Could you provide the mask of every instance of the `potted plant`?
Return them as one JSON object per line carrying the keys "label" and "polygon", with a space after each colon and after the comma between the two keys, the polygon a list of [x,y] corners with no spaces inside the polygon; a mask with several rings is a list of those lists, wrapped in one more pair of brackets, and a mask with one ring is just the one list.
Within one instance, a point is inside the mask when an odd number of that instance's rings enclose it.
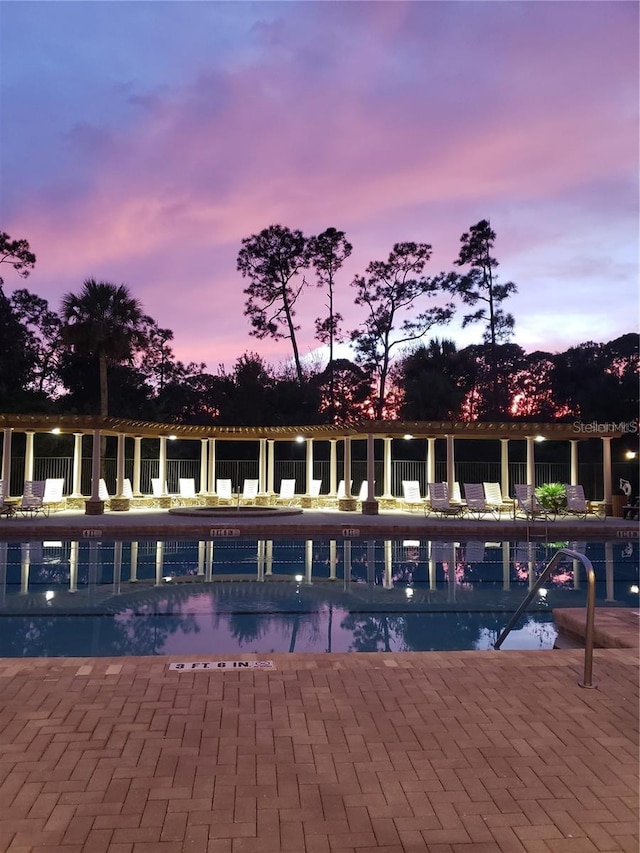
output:
{"label": "potted plant", "polygon": [[566,487],[561,483],[545,483],[535,489],[535,493],[536,497],[542,506],[549,511],[557,514],[567,507]]}

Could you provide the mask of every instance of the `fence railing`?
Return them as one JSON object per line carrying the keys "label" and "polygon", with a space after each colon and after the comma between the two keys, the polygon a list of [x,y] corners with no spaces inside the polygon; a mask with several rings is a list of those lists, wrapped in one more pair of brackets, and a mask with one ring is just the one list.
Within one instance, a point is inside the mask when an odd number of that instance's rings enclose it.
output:
{"label": "fence railing", "polygon": [[[73,457],[41,457],[34,460],[34,479],[61,478],[65,480],[65,495],[73,491]],[[393,495],[402,495],[402,480],[419,481],[422,494],[426,494],[427,482],[427,463],[423,461],[393,460],[391,470],[391,490]],[[501,482],[500,463],[455,461],[455,478],[459,483]],[[258,478],[258,460],[216,460],[216,478],[231,480],[235,489],[241,488],[245,479]],[[195,479],[196,489],[200,489],[200,460],[168,459],[166,466],[167,483],[169,492],[177,493],[179,478]],[[281,479],[296,479],[296,494],[305,493],[305,460],[276,460],[274,466],[274,490],[278,492]],[[580,463],[578,471],[578,482],[583,485],[588,500],[600,500],[603,496],[603,478],[602,465],[595,463]],[[570,463],[535,463],[535,485],[549,482],[570,482]],[[141,493],[151,494],[151,479],[159,475],[159,460],[143,459],[141,463]],[[24,458],[12,457],[10,494],[17,495],[22,493],[24,474]],[[526,462],[509,462],[509,495],[514,493],[513,484],[526,482]],[[329,492],[330,462],[315,460],[313,478],[322,480],[322,493]],[[110,494],[115,492],[116,476],[116,458],[105,458],[104,463],[104,477]],[[353,491],[357,493],[362,482],[366,477],[366,461],[354,460],[352,464]],[[91,458],[83,458],[81,491],[88,496],[91,491]],[[383,462],[379,459],[375,464],[375,494],[379,496],[383,491]],[[435,471],[436,481],[446,481],[446,461],[436,461]],[[623,464],[612,464],[613,483],[617,485],[619,478],[625,474]],[[133,460],[125,460],[125,477],[133,480]],[[339,460],[337,470],[337,480],[343,479],[343,462]]]}

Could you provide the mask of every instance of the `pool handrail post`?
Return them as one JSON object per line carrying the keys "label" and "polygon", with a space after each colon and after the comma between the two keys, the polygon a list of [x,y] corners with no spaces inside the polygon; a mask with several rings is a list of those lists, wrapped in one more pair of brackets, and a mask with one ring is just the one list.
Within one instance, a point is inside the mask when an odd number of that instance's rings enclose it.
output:
{"label": "pool handrail post", "polygon": [[540,574],[535,583],[494,644],[494,649],[499,650],[502,644],[539,589],[564,556],[568,556],[582,563],[587,573],[588,586],[585,634],[585,650],[584,673],[583,681],[578,684],[584,688],[593,688],[592,677],[593,653],[595,626],[595,572],[589,559],[583,554],[567,548],[562,548],[556,552]]}

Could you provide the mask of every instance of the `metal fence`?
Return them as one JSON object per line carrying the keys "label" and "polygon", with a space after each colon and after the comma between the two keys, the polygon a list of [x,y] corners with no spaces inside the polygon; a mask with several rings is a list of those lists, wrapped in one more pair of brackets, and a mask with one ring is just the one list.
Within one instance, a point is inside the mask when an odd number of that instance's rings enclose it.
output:
{"label": "metal fence", "polygon": [[[427,463],[423,461],[393,460],[391,470],[391,490],[393,495],[402,495],[402,480],[419,481],[422,495],[427,493]],[[65,495],[73,491],[73,457],[48,457],[34,459],[34,479],[61,478],[65,480]],[[500,464],[496,462],[478,462],[456,461],[455,466],[455,480],[462,483],[501,482]],[[257,460],[216,460],[216,479],[231,479],[235,491],[241,488],[245,479],[256,479],[259,475]],[[166,464],[167,487],[170,493],[177,493],[179,478],[194,479],[197,491],[200,487],[200,460],[170,460]],[[281,479],[296,479],[296,495],[305,493],[306,476],[304,460],[276,460],[274,467],[274,488],[278,493]],[[603,477],[602,464],[595,463],[579,463],[578,480],[583,486],[588,499],[597,500],[603,498]],[[570,463],[535,463],[535,485],[549,482],[570,482]],[[141,464],[141,493],[152,494],[151,479],[159,475],[159,460],[142,459]],[[10,494],[17,495],[22,493],[24,474],[24,458],[12,457]],[[509,494],[514,494],[513,484],[526,482],[526,462],[509,462]],[[314,461],[313,478],[322,480],[321,493],[328,493],[330,484],[330,463],[326,461]],[[104,476],[109,493],[115,493],[116,479],[116,458],[105,458],[104,463]],[[361,484],[366,478],[366,461],[354,460],[352,466],[353,492],[357,494]],[[81,491],[88,496],[91,491],[91,458],[83,458]],[[381,495],[383,491],[383,462],[379,459],[375,464],[375,495]],[[625,476],[625,465],[613,463],[612,468],[613,489],[616,489],[620,477]],[[445,461],[436,461],[435,478],[441,482],[447,480]],[[125,460],[125,477],[133,480],[133,460]],[[339,460],[337,470],[338,481],[343,479],[343,462]]]}

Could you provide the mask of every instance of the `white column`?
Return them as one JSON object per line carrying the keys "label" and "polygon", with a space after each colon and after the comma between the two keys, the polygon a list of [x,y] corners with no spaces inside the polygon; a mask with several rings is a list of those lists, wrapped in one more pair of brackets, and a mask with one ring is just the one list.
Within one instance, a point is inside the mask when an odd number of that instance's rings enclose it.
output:
{"label": "white column", "polygon": [[337,439],[330,439],[330,471],[329,494],[330,496],[335,497],[337,493]]}
{"label": "white column", "polygon": [[208,443],[209,443],[208,464],[208,480],[209,494],[216,494],[216,440],[213,438],[209,438]]}
{"label": "white column", "polygon": [[125,462],[125,436],[122,432],[117,435],[117,448],[116,471],[116,494],[119,498],[123,496],[124,484]]}
{"label": "white column", "polygon": [[393,496],[391,491],[392,469],[392,439],[389,437],[385,437],[383,441],[383,497],[390,500]]}
{"label": "white column", "polygon": [[266,486],[266,439],[262,438],[259,441],[259,458],[258,462],[259,476],[259,494],[265,494]]}
{"label": "white column", "polygon": [[329,547],[329,567],[330,571],[329,578],[331,580],[336,580],[337,560],[337,544],[336,540],[330,540]]}
{"label": "white column", "polygon": [[526,484],[535,486],[535,469],[534,438],[531,436],[526,436]]}
{"label": "white column", "polygon": [[135,435],[134,440],[133,478],[132,489],[132,493],[134,497],[142,497],[141,487],[141,445],[142,437]]}
{"label": "white column", "polygon": [[614,602],[615,598],[613,553],[613,542],[605,542],[605,602]]}
{"label": "white column", "polygon": [[78,590],[77,584],[78,576],[79,544],[80,543],[76,540],[70,542],[69,569],[69,593],[76,593]]}
{"label": "white column", "polygon": [[24,473],[24,480],[25,482],[33,480],[34,465],[34,431],[26,432],[25,464]]}
{"label": "white column", "polygon": [[570,440],[570,485],[578,485],[578,440]]}
{"label": "white column", "polygon": [[72,492],[71,497],[78,498],[82,497],[81,485],[82,477],[82,443],[83,433],[74,433],[73,475]]}
{"label": "white column", "polygon": [[383,587],[385,589],[393,589],[393,577],[392,570],[393,566],[392,553],[392,544],[391,540],[384,540],[384,564]]}
{"label": "white column", "polygon": [[100,499],[99,494],[100,468],[101,457],[100,448],[101,437],[100,430],[93,429],[92,454],[91,494],[91,501],[97,501]]}
{"label": "white column", "polygon": [[267,490],[270,495],[274,495],[275,493],[274,485],[275,477],[275,441],[272,439],[267,439]]}
{"label": "white column", "polygon": [[346,498],[352,498],[351,487],[351,437],[347,435],[344,439],[344,472],[345,494]]}
{"label": "white column", "polygon": [[136,540],[131,543],[130,560],[130,582],[137,582],[138,555],[139,553],[139,544]]}
{"label": "white column", "polygon": [[375,498],[375,446],[373,434],[369,433],[367,436],[367,458],[366,462],[367,480],[367,501],[373,501]]}
{"label": "white column", "polygon": [[311,481],[313,478],[313,438],[306,438],[306,451],[305,474],[305,492],[309,497],[311,493]]}
{"label": "white column", "polygon": [[313,540],[305,540],[305,584],[312,585],[313,550]]}
{"label": "white column", "polygon": [[114,595],[119,595],[121,591],[122,573],[122,563],[123,545],[122,541],[115,541],[114,546],[113,581],[113,591]]}
{"label": "white column", "polygon": [[160,481],[161,495],[164,496],[167,494],[166,483],[166,472],[167,464],[166,466],[167,454],[167,436],[161,436],[159,440],[159,472],[158,476]]}
{"label": "white column", "polygon": [[501,479],[501,492],[504,499],[509,498],[509,439],[505,438],[500,438],[501,450],[501,459],[500,463]]}
{"label": "white column", "polygon": [[603,474],[604,500],[609,512],[612,504],[612,474],[611,451],[611,437],[602,436],[603,448]]}
{"label": "white column", "polygon": [[446,435],[446,465],[448,490],[450,498],[452,498],[455,479],[455,472],[454,439],[453,435]]}
{"label": "white column", "polygon": [[200,477],[200,485],[198,494],[202,496],[207,494],[208,490],[208,481],[207,477],[208,473],[207,463],[208,463],[207,457],[208,439],[201,439]]}
{"label": "white column", "polygon": [[163,573],[164,551],[164,541],[157,541],[156,544],[155,569],[155,586],[161,586],[163,582]]}
{"label": "white column", "polygon": [[502,541],[502,556],[503,578],[503,590],[510,590],[510,568],[509,541]]}
{"label": "white column", "polygon": [[7,498],[10,496],[11,462],[11,454],[12,432],[12,428],[4,428],[3,433],[3,445],[2,468],[2,478],[4,485],[4,494]]}
{"label": "white column", "polygon": [[435,482],[435,471],[436,467],[435,450],[435,437],[429,437],[427,440],[427,483]]}

